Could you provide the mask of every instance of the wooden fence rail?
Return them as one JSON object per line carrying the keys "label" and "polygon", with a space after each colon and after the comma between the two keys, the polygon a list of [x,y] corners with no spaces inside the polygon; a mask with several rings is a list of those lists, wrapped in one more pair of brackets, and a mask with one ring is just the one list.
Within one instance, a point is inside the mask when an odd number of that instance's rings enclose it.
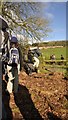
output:
{"label": "wooden fence rail", "polygon": [[43,61],[47,64],[51,64],[56,63],[54,64],[62,65],[62,64],[66,65],[67,61],[68,60],[45,60]]}

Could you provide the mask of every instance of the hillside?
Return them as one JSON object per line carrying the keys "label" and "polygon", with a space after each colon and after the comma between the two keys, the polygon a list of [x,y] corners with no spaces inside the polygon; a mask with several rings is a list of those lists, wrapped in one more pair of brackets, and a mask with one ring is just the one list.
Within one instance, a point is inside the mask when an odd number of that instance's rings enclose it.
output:
{"label": "hillside", "polygon": [[68,45],[68,41],[51,41],[49,42],[45,42],[35,43],[31,45],[34,46],[39,46],[37,45],[45,47],[52,46],[67,46]]}

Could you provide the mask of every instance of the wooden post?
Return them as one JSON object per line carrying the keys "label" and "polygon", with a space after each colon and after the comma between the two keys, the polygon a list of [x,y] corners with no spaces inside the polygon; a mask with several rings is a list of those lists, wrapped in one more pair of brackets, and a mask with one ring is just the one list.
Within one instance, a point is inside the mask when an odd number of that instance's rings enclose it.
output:
{"label": "wooden post", "polygon": [[2,63],[1,58],[2,52],[0,48],[0,120],[2,119]]}

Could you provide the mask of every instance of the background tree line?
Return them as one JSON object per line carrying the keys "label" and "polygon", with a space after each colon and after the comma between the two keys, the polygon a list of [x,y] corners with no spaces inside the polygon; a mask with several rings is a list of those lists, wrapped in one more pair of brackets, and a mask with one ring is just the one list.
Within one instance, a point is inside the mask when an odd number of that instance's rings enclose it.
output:
{"label": "background tree line", "polygon": [[68,46],[68,41],[62,41],[64,40],[60,41],[55,41],[43,42],[37,43],[33,43],[32,46],[38,46],[42,47],[55,46],[64,46],[62,47]]}

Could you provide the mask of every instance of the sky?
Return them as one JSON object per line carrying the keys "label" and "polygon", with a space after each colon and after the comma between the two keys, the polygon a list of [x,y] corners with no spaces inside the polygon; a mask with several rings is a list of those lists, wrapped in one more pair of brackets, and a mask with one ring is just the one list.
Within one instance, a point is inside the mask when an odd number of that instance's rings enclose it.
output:
{"label": "sky", "polygon": [[46,13],[49,18],[49,19],[53,20],[52,21],[50,25],[50,27],[51,27],[53,32],[49,33],[49,35],[46,39],[45,37],[45,41],[54,41],[59,40],[57,41],[62,40],[66,40],[66,2],[48,2],[47,4],[47,8],[44,8],[44,15],[46,15]]}
{"label": "sky", "polygon": [[[48,17],[51,21],[50,26],[52,30],[51,34],[50,32],[48,36],[48,37],[43,38],[43,41],[55,41],[66,40],[66,16],[67,10],[66,12],[66,7],[67,1],[66,3],[67,0],[37,0],[38,3],[39,2],[43,2],[44,6],[43,11],[42,11],[44,16],[46,17],[47,15]],[[51,1],[51,2],[44,2],[46,1]],[[59,2],[57,2],[55,1],[59,1]],[[60,1],[64,1],[62,2],[60,2]],[[36,1],[36,0],[32,0],[35,1]],[[47,3],[47,8],[46,6]],[[53,1],[54,1],[53,3],[52,1]],[[42,14],[41,15],[42,17]]]}

